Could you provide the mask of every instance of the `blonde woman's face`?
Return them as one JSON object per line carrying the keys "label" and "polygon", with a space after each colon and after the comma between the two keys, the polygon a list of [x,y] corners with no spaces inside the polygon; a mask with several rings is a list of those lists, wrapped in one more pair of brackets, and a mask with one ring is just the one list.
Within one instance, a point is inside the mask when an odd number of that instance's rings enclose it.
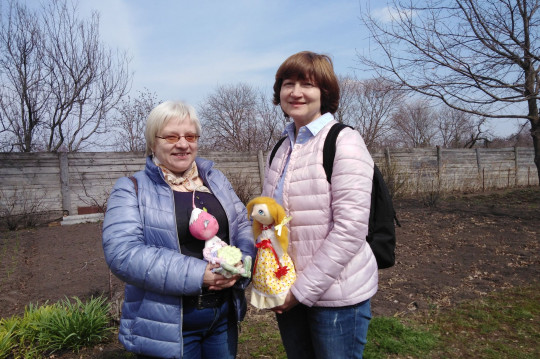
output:
{"label": "blonde woman's face", "polygon": [[[184,136],[197,135],[196,126],[188,116],[182,120],[176,119],[169,120],[161,130],[157,134],[158,138],[155,139],[153,151],[159,162],[176,175],[182,175],[186,170],[190,168],[197,155],[198,145],[198,141],[192,142],[188,142]],[[176,136],[180,137],[178,141],[172,144],[159,137],[167,137],[170,136]]]}

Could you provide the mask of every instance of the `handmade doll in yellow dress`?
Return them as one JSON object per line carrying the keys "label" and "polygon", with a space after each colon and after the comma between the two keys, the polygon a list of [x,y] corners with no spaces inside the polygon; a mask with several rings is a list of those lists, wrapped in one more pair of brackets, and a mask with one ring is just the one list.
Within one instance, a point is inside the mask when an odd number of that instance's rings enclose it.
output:
{"label": "handmade doll in yellow dress", "polygon": [[285,215],[284,208],[271,197],[256,197],[247,204],[248,218],[253,218],[253,232],[258,250],[253,269],[251,299],[251,304],[259,309],[272,308],[283,304],[286,296],[296,277],[294,266],[290,257],[287,253],[288,243],[288,230],[285,224],[291,219]]}

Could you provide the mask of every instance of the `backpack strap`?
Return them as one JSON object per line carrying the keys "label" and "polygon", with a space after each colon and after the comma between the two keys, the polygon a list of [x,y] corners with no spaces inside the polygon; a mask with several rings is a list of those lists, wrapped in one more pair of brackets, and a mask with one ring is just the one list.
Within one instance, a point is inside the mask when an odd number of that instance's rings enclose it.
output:
{"label": "backpack strap", "polygon": [[137,179],[133,176],[129,176],[129,179],[133,182],[135,190],[136,195],[138,196],[138,184]]}
{"label": "backpack strap", "polygon": [[[348,125],[341,123],[337,123],[332,126],[327,135],[323,148],[323,167],[325,171],[327,177],[327,181],[331,184],[331,178],[333,171],[333,165],[335,154],[337,137],[339,133],[343,128],[348,127],[354,130],[354,128]],[[386,185],[382,174],[374,162],[374,179],[373,188],[378,187],[380,182],[382,183],[381,187],[382,186],[387,194],[388,198],[392,199],[391,198]],[[392,207],[392,211],[394,212],[394,220],[397,226],[402,227],[398,219],[394,209]],[[372,194],[375,192],[372,188]]]}
{"label": "backpack strap", "polygon": [[328,183],[331,183],[331,178],[333,170],[333,164],[335,155],[336,147],[336,143],[337,137],[342,129],[346,127],[353,129],[353,127],[346,125],[342,123],[335,123],[331,128],[326,136],[323,148],[323,167],[325,171]]}
{"label": "backpack strap", "polygon": [[[369,244],[375,256],[377,263],[379,269],[387,268],[395,265],[395,247],[396,243],[395,228],[395,223],[400,226],[390,195],[382,174],[375,163],[374,168],[371,196],[370,212],[366,240]],[[323,167],[330,185],[336,148],[336,142],[339,132],[346,127],[351,127],[340,123],[335,123],[330,129],[325,140],[323,151]]]}
{"label": "backpack strap", "polygon": [[279,149],[282,144],[287,137],[288,136],[285,136],[278,140],[278,141],[272,150],[272,151],[269,158],[269,164],[270,166],[272,162],[278,149]]}

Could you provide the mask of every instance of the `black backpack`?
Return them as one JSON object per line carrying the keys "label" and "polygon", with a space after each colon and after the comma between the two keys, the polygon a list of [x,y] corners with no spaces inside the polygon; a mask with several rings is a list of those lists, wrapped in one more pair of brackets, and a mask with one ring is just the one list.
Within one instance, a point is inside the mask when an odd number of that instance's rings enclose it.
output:
{"label": "black backpack", "polygon": [[[375,256],[379,270],[391,267],[395,264],[395,248],[396,244],[395,225],[401,226],[397,218],[389,192],[379,168],[374,164],[374,173],[372,190],[371,195],[371,203],[369,220],[368,233],[366,240],[369,244]],[[323,165],[329,184],[331,180],[336,147],[336,140],[339,133],[344,127],[351,127],[340,123],[335,123],[331,128],[326,137],[323,149]],[[269,163],[270,165],[278,149],[286,138],[284,137],[279,140],[274,147],[270,155]]]}

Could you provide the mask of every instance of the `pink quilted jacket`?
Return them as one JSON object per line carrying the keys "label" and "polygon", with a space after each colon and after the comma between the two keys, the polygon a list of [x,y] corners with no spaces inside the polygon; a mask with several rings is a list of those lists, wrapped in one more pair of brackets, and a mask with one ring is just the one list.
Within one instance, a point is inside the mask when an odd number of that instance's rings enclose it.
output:
{"label": "pink quilted jacket", "polygon": [[[297,273],[297,279],[291,289],[297,300],[308,306],[334,307],[352,305],[370,298],[377,292],[378,272],[375,258],[365,238],[367,233],[373,173],[373,161],[359,133],[349,128],[342,129],[337,139],[336,150],[331,186],[327,181],[322,165],[323,159],[322,151],[325,138],[330,128],[336,121],[329,122],[314,138],[303,144],[295,144],[290,155],[290,160],[283,187],[283,205],[288,215],[293,215],[290,224],[290,242],[288,251],[294,262]],[[274,156],[271,167],[267,165],[262,195],[272,197],[284,166],[287,155],[291,150],[290,143],[287,139]]]}

